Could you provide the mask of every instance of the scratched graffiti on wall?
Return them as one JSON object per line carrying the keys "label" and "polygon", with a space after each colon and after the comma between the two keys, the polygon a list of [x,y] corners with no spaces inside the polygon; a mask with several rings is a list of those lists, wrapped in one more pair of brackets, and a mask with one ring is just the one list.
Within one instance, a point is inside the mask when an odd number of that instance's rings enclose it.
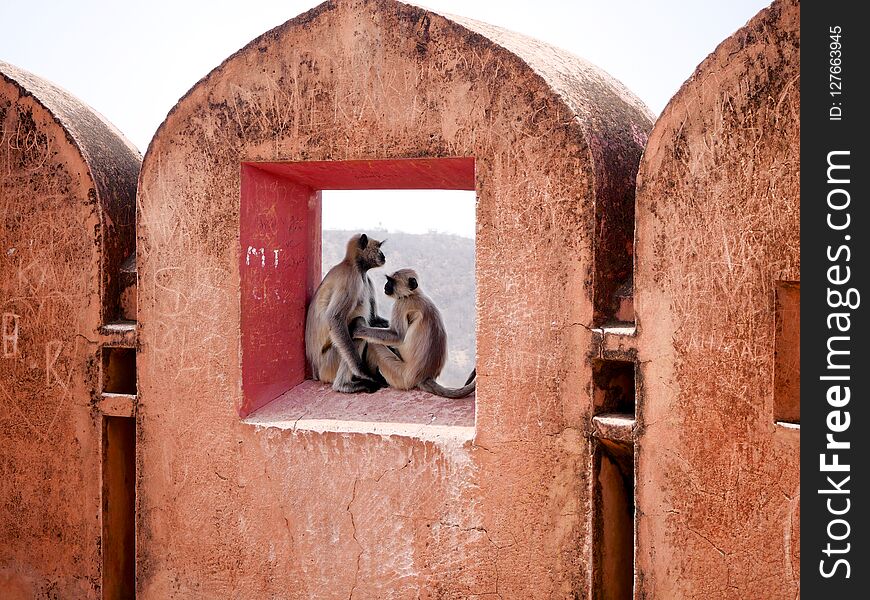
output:
{"label": "scratched graffiti on wall", "polygon": [[262,268],[265,268],[267,263],[267,256],[273,257],[273,259],[269,261],[272,266],[277,269],[279,265],[279,256],[283,249],[279,248],[270,250],[268,253],[265,248],[255,248],[252,246],[248,246],[246,254],[246,265],[249,266],[253,265],[256,266],[258,262]]}
{"label": "scratched graffiti on wall", "polygon": [[[233,311],[233,304],[237,302],[229,271],[223,267],[201,266],[192,271],[185,267],[167,266],[155,271],[153,281],[161,299],[156,304],[156,329],[159,333],[152,348],[154,352],[154,360],[158,362],[164,372],[171,373],[173,381],[180,382],[194,381],[194,375],[218,382],[226,381],[228,364],[226,357],[231,354],[234,340],[216,333],[215,325]],[[178,348],[190,349],[179,353]]]}
{"label": "scratched graffiti on wall", "polygon": [[18,340],[19,322],[20,316],[13,313],[3,313],[2,318],[2,345],[3,351],[2,353],[4,358],[13,358],[17,356],[18,350]]}
{"label": "scratched graffiti on wall", "polygon": [[23,423],[39,442],[52,442],[59,416],[71,400],[73,389],[82,386],[85,378],[76,365],[83,365],[82,353],[87,351],[89,340],[76,334],[83,315],[99,307],[94,297],[98,286],[91,276],[94,269],[89,250],[94,245],[88,233],[91,217],[81,211],[82,200],[88,194],[59,154],[57,140],[46,131],[46,123],[26,101],[19,101],[0,113],[0,147],[3,151],[0,161],[0,238],[4,245],[0,258],[0,419],[10,424]]}

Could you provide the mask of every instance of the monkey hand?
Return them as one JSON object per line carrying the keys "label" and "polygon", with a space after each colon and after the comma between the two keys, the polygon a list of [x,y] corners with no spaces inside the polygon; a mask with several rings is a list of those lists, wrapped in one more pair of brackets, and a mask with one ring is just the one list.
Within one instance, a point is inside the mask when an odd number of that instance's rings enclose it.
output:
{"label": "monkey hand", "polygon": [[370,326],[378,328],[389,328],[389,321],[379,316],[376,316],[371,319]]}
{"label": "monkey hand", "polygon": [[360,316],[353,319],[348,326],[349,332],[352,336],[361,328],[366,327],[367,323],[365,318]]}

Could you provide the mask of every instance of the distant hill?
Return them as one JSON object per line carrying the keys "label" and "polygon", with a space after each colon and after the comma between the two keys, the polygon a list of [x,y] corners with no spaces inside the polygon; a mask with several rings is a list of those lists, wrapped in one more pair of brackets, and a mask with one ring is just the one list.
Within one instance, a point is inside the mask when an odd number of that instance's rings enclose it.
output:
{"label": "distant hill", "polygon": [[[443,385],[454,387],[461,386],[475,365],[475,240],[454,235],[438,233],[415,234],[370,230],[365,233],[376,239],[388,239],[382,248],[387,260],[385,266],[368,272],[377,290],[379,313],[386,318],[390,316],[392,301],[383,293],[384,275],[402,268],[413,268],[418,272],[422,289],[435,302],[443,316],[448,336],[448,361],[438,382]],[[347,240],[359,231],[324,230],[322,240],[322,256],[323,274],[343,259]]]}

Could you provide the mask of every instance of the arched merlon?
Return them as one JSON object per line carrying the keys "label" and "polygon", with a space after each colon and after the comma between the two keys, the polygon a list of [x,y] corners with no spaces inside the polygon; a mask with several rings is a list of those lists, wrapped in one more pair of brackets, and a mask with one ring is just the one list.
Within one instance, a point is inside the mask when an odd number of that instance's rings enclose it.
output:
{"label": "arched merlon", "polygon": [[640,597],[795,598],[800,592],[800,547],[800,428],[777,414],[778,396],[793,394],[799,386],[800,181],[800,49],[799,2],[777,0],[721,44],[695,71],[666,107],[651,134],[638,175],[636,291],[639,371],[643,392],[639,405],[640,435],[637,447],[637,593]]}
{"label": "arched merlon", "polygon": [[0,78],[17,87],[21,96],[30,96],[46,110],[65,133],[70,143],[80,154],[94,183],[92,201],[98,206],[100,229],[94,232],[96,242],[101,248],[101,268],[100,295],[102,306],[102,324],[118,319],[119,273],[121,265],[135,250],[135,194],[141,159],[140,153],[117,129],[91,108],[62,88],[13,65],[0,61]]}
{"label": "arched merlon", "polygon": [[[648,111],[617,82],[579,58],[520,35],[390,0],[342,0],[324,4],[260,36],[209,73],[178,102],[154,136],[143,161],[138,193],[139,340],[138,366],[143,468],[139,497],[148,508],[140,524],[140,593],[151,598],[189,591],[214,596],[252,588],[264,595],[294,588],[300,596],[398,597],[439,588],[443,596],[464,597],[497,587],[504,598],[588,597],[591,445],[587,434],[592,412],[590,350],[599,290],[630,274],[635,173],[651,122]],[[305,315],[305,287],[292,291],[278,279],[282,272],[319,273],[319,190],[332,185],[287,175],[312,167],[348,172],[349,165],[407,173],[407,163],[440,165],[457,159],[476,189],[477,386],[472,433],[431,443],[412,414],[397,414],[392,422],[408,424],[409,435],[380,436],[376,424],[357,414],[352,432],[308,404],[288,428],[241,422],[245,373],[265,374],[256,384],[285,399],[289,390],[265,375],[281,369],[249,368],[248,355],[271,367],[294,346],[301,348],[302,317],[284,327],[287,314]],[[233,582],[208,577],[203,566],[240,560]],[[255,303],[271,312],[253,336],[245,323]],[[280,569],[272,570],[251,549],[274,547]],[[204,476],[187,486],[175,465]],[[244,519],[215,518],[229,506]],[[354,513],[383,515],[372,519],[348,518],[349,502]],[[252,270],[266,285],[245,287]],[[318,428],[305,429],[300,421],[318,421]],[[347,397],[338,399],[351,408],[360,404]],[[249,247],[260,258],[247,264]],[[290,259],[276,266],[274,255]]]}
{"label": "arched merlon", "polygon": [[100,581],[112,580],[101,559],[117,559],[112,541],[119,539],[105,515],[116,513],[117,502],[106,500],[104,482],[123,480],[123,475],[104,478],[104,415],[126,411],[127,423],[133,410],[132,393],[106,398],[112,369],[104,369],[111,345],[133,346],[133,326],[102,327],[118,317],[116,287],[120,265],[134,247],[135,182],[139,166],[139,154],[93,111],[61,89],[8,64],[0,63],[0,282],[0,469],[3,473],[0,497],[0,593],[18,597],[113,597]]}
{"label": "arched merlon", "polygon": [[[655,115],[620,82],[589,62],[547,43],[479,21],[436,12],[411,4],[387,0],[340,0],[326,2],[260,36],[231,56],[188,91],[171,110],[151,142],[160,140],[165,127],[173,124],[173,115],[201,101],[201,96],[221,82],[232,85],[228,72],[250,62],[254,51],[267,54],[269,46],[289,35],[295,29],[305,29],[329,17],[327,13],[349,9],[361,9],[393,15],[403,23],[408,44],[413,44],[423,64],[434,27],[439,27],[461,46],[462,60],[449,68],[457,80],[474,68],[499,69],[502,62],[512,65],[507,71],[533,75],[521,102],[535,112],[544,108],[544,99],[561,107],[561,115],[566,131],[583,149],[592,168],[591,197],[578,200],[595,202],[594,268],[588,275],[590,282],[587,292],[594,297],[594,322],[599,323],[612,319],[616,309],[615,295],[619,287],[632,277],[635,173]],[[347,157],[333,151],[313,158],[321,160],[340,160]],[[143,163],[143,172],[152,167],[150,146]],[[247,108],[244,101],[230,108],[238,114]],[[481,50],[488,56],[483,64],[475,65],[473,57],[481,58]],[[421,148],[411,155],[425,156],[433,150]],[[294,47],[296,55],[307,53],[306,48]],[[277,140],[285,133],[279,129],[272,132]],[[535,121],[538,114],[532,114],[530,120]],[[274,92],[281,91],[273,82]]]}
{"label": "arched merlon", "polygon": [[640,159],[636,149],[645,147],[651,123],[656,118],[643,103],[619,81],[589,62],[544,42],[479,21],[448,15],[444,17],[502,47],[526,63],[565,104],[574,114],[574,118],[582,130],[588,146],[595,179],[595,227],[593,287],[594,323],[599,324],[615,320],[618,308],[617,291],[632,276],[635,196],[635,181],[633,177]]}

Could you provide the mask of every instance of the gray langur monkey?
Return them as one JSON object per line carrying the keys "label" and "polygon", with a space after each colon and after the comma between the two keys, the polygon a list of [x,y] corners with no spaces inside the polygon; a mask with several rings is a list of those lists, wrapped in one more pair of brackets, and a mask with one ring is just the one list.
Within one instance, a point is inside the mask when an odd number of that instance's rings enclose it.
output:
{"label": "gray langur monkey", "polygon": [[380,248],[383,242],[371,239],[365,234],[357,234],[348,241],[344,260],[331,268],[317,289],[308,309],[305,330],[305,342],[306,354],[315,380],[331,383],[334,390],[349,393],[364,391],[372,392],[382,387],[382,383],[375,381],[363,359],[366,344],[361,341],[353,341],[350,331],[351,322],[355,327],[363,323],[375,327],[386,327],[390,324],[378,315],[374,287],[366,272],[370,269],[381,266],[385,263],[385,257]]}
{"label": "gray langur monkey", "polygon": [[384,291],[387,295],[395,298],[391,316],[391,326],[388,330],[361,326],[355,329],[353,334],[355,339],[367,342],[370,359],[390,386],[401,390],[420,389],[439,396],[450,398],[460,398],[470,395],[475,389],[475,370],[470,376],[464,387],[456,389],[446,388],[435,382],[447,359],[447,336],[441,315],[437,307],[420,289],[416,272],[410,269],[401,269],[388,276]]}

